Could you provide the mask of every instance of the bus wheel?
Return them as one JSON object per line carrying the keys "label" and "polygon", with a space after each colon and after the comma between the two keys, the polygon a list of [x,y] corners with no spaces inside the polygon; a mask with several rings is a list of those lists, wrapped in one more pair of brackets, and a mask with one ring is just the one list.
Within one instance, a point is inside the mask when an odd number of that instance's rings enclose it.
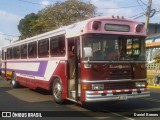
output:
{"label": "bus wheel", "polygon": [[62,104],[64,100],[62,98],[62,86],[59,79],[55,79],[53,83],[52,89],[53,97],[56,103],[61,104]]}
{"label": "bus wheel", "polygon": [[16,80],[16,76],[14,72],[12,73],[11,84],[13,88],[15,88],[19,87],[19,84]]}

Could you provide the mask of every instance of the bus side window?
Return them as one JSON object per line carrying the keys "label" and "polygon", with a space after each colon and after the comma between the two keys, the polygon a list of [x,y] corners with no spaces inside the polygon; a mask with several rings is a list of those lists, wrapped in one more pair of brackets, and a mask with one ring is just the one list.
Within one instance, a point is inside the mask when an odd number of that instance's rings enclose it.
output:
{"label": "bus side window", "polygon": [[20,57],[20,46],[15,46],[17,47],[13,47],[13,58],[15,59],[19,59]]}
{"label": "bus side window", "polygon": [[4,60],[4,50],[2,50],[2,60]]}
{"label": "bus side window", "polygon": [[52,57],[61,57],[65,56],[65,52],[66,54],[65,49],[65,37],[63,36],[60,36],[56,37],[52,37],[50,40],[50,52]]}
{"label": "bus side window", "polygon": [[25,45],[21,45],[21,57],[22,59],[26,59],[27,57],[27,44],[23,44]]}
{"label": "bus side window", "polygon": [[7,59],[12,59],[12,48],[8,48],[7,51]]}
{"label": "bus side window", "polygon": [[45,40],[40,40],[38,43],[38,57],[41,57],[39,58],[44,57],[49,57],[49,50],[48,52],[49,48],[49,40],[47,39],[43,39]]}
{"label": "bus side window", "polygon": [[28,57],[31,58],[37,58],[37,42],[31,42],[33,43],[29,43],[28,46]]}

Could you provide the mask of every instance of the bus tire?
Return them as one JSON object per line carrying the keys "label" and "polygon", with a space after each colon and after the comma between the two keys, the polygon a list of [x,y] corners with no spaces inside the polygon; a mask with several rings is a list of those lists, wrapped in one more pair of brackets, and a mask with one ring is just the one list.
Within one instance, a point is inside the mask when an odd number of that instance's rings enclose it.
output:
{"label": "bus tire", "polygon": [[61,104],[65,101],[64,100],[62,97],[62,85],[59,79],[57,78],[56,78],[53,83],[52,87],[52,91],[53,97],[56,103]]}
{"label": "bus tire", "polygon": [[14,71],[12,74],[11,80],[11,84],[13,88],[15,88],[19,87],[19,84],[16,80],[16,75]]}

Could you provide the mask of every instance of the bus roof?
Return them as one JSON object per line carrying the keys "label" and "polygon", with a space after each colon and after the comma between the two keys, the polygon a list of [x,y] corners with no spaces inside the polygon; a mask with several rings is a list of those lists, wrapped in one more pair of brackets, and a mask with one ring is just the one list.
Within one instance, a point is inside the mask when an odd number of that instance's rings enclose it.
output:
{"label": "bus roof", "polygon": [[110,16],[111,17],[104,16],[100,16],[98,17],[90,18],[90,19],[79,22],[66,26],[61,27],[61,28],[54,30],[38,35],[15,42],[1,48],[4,49],[12,46],[16,46],[22,44],[28,43],[34,41],[40,40],[52,37],[64,34],[66,35],[66,38],[76,37],[77,36],[82,35],[86,33],[85,29],[88,23],[94,21],[104,21],[102,20],[112,21],[113,24],[113,20],[116,21],[127,22],[132,23],[139,24],[143,24],[140,22],[129,19],[127,19],[123,17],[120,17],[116,16],[118,17]]}

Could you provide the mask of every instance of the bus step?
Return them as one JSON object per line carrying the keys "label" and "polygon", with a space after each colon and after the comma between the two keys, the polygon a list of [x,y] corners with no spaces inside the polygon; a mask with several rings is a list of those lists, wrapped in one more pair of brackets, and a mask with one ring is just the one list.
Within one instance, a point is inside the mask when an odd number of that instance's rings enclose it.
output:
{"label": "bus step", "polygon": [[[75,91],[71,91],[72,98],[75,99],[76,93]],[[80,91],[78,94],[78,97],[80,97],[81,93]]]}

